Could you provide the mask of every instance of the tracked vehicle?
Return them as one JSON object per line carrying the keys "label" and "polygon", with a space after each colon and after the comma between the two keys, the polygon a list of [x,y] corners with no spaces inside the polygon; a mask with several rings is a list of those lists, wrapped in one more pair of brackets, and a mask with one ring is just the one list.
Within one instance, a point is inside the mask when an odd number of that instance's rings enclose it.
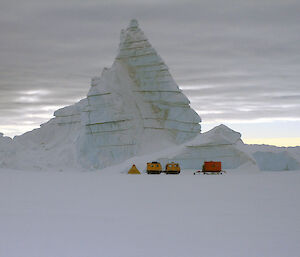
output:
{"label": "tracked vehicle", "polygon": [[180,167],[178,163],[170,162],[172,163],[167,163],[165,169],[165,173],[168,174],[179,174],[180,172]]}
{"label": "tracked vehicle", "polygon": [[149,162],[151,163],[147,163],[147,174],[160,174],[162,171],[162,167],[160,163],[158,162]]}

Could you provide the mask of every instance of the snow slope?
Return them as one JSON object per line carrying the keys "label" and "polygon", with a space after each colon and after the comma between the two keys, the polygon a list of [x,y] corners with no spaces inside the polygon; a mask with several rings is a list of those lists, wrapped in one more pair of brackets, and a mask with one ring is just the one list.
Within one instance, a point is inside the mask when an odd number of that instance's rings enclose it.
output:
{"label": "snow slope", "polygon": [[54,172],[20,172],[0,169],[0,257],[61,257],[65,256],[80,257],[86,256],[93,257],[149,257],[155,256],[190,257],[206,256],[221,257],[251,257],[255,256],[272,257],[298,257],[300,250],[300,205],[298,197],[300,193],[300,172],[280,172],[272,173],[264,172],[240,175],[240,170],[230,171],[224,176],[193,176],[187,172],[180,175],[110,175],[120,173],[103,174],[98,172],[78,173]]}
{"label": "snow slope", "polygon": [[256,163],[252,156],[247,153],[247,151],[240,150],[239,146],[244,144],[241,140],[241,134],[232,130],[224,125],[219,125],[211,130],[198,136],[194,139],[185,144],[184,149],[176,154],[165,159],[162,158],[160,159],[164,164],[171,161],[178,162],[183,168],[190,169],[200,169],[204,161],[208,161],[217,160],[222,162],[222,169],[234,169],[238,167],[247,163],[251,164],[255,167]]}

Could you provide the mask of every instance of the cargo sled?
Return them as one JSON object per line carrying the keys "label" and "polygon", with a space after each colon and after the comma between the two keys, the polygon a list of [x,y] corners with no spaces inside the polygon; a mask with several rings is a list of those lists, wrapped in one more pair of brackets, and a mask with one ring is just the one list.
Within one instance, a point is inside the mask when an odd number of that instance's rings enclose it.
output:
{"label": "cargo sled", "polygon": [[226,172],[224,171],[222,171],[222,166],[221,162],[210,161],[208,162],[204,162],[203,166],[201,171],[197,171],[193,174],[195,175],[197,174],[212,175],[220,175]]}

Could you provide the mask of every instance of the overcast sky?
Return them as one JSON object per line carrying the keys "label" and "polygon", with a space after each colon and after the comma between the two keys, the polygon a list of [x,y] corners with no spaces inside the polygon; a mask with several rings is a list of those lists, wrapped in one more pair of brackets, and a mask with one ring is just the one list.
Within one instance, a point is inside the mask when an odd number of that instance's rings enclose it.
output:
{"label": "overcast sky", "polygon": [[176,1],[135,1],[121,0],[117,1],[63,0],[28,0],[24,1],[0,0],[0,131],[10,136],[22,133],[35,127],[51,118],[54,110],[73,103],[85,97],[90,85],[90,77],[99,75],[104,66],[110,67],[117,53],[120,29],[126,28],[131,18],[137,18],[142,29],[153,46],[168,65],[175,80],[189,98],[193,107],[202,118],[204,130],[220,123],[224,123],[242,132],[244,137],[300,137],[300,1],[278,0],[218,1],[214,0]]}

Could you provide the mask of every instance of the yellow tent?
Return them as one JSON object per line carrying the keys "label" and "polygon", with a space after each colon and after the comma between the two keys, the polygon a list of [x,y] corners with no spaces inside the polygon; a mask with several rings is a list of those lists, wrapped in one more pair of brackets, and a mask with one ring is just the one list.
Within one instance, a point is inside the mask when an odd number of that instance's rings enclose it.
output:
{"label": "yellow tent", "polygon": [[139,170],[138,170],[134,164],[133,164],[129,171],[128,170],[128,174],[141,174]]}

